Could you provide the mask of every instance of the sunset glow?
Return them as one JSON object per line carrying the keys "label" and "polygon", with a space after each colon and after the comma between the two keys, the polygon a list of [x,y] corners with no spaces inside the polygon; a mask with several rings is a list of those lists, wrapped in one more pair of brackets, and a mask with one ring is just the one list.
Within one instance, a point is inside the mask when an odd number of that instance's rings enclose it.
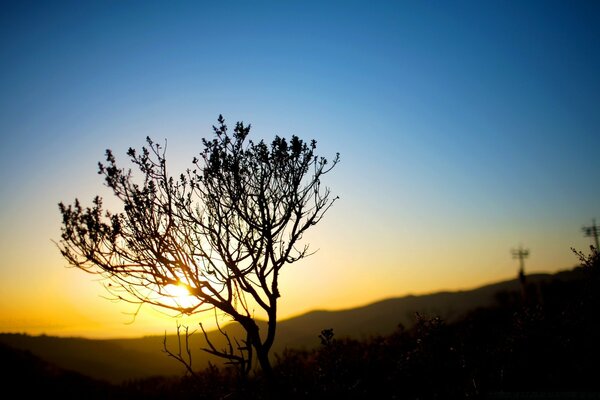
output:
{"label": "sunset glow", "polygon": [[168,284],[163,288],[165,300],[169,303],[171,302],[175,306],[184,309],[192,306],[197,303],[195,297],[191,296],[189,292],[184,285],[180,284],[181,285]]}
{"label": "sunset glow", "polygon": [[[0,153],[0,331],[87,337],[130,337],[171,332],[176,322],[164,310],[113,300],[97,277],[69,267],[57,248],[62,220],[56,204],[79,199],[85,208],[100,194],[107,210],[118,211],[123,207],[96,172],[108,149],[112,149],[119,165],[127,168],[127,148],[142,148],[147,136],[167,145],[168,172],[176,179],[190,168],[221,113],[232,128],[238,120],[253,125],[249,140],[271,142],[276,135],[317,141],[317,153],[331,160],[339,151],[341,162],[320,184],[340,198],[319,224],[301,238],[316,254],[281,270],[278,318],[284,319],[317,309],[346,309],[397,296],[465,289],[516,277],[520,266],[510,252],[520,244],[531,251],[525,263],[525,273],[552,272],[573,267],[579,261],[570,248],[587,250],[592,243],[581,228],[600,216],[600,187],[598,183],[600,136],[600,3],[583,1],[411,2],[310,1],[288,2],[91,2],[10,2],[0,15]],[[169,284],[158,297],[174,307],[195,307],[197,300],[183,286]],[[212,313],[184,318],[185,322],[214,324]]]}

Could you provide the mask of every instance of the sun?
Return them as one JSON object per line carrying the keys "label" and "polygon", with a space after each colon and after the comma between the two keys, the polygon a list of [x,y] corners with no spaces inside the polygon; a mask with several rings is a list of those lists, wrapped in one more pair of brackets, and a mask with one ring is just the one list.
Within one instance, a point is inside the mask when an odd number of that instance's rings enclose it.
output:
{"label": "sun", "polygon": [[163,289],[163,290],[168,297],[177,298],[189,297],[190,295],[189,291],[182,285],[168,284]]}
{"label": "sun", "polygon": [[189,293],[189,291],[182,285],[168,284],[162,288],[162,296],[165,302],[175,307],[182,308],[187,308],[191,307],[197,303],[197,299]]}

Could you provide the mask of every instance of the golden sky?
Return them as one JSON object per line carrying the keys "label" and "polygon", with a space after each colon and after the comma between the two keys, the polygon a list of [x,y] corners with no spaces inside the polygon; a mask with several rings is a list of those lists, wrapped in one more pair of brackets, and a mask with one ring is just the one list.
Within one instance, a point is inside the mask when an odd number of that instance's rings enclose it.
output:
{"label": "golden sky", "polygon": [[0,331],[107,337],[136,336],[174,331],[175,321],[154,309],[143,309],[131,325],[132,305],[111,302],[95,277],[67,267],[53,241],[60,237],[59,201],[70,203],[77,197],[87,205],[97,193],[105,197],[107,206],[115,205],[95,170],[107,147],[123,162],[128,147],[142,147],[145,137],[168,141],[167,157],[175,176],[189,166],[221,113],[231,125],[240,120],[253,125],[252,139],[294,135],[318,141],[318,153],[330,158],[340,151],[342,160],[325,182],[340,199],[321,222],[305,238],[318,254],[282,270],[279,316],[284,319],[310,310],[351,308],[389,297],[473,287],[516,276],[518,264],[509,251],[521,244],[531,250],[526,272],[551,272],[574,266],[578,262],[569,247],[586,250],[591,242],[580,229],[600,214],[598,181],[600,136],[600,77],[598,6],[590,3],[480,2],[449,4],[389,2],[374,5],[363,2],[306,3],[220,5],[196,3],[81,3],[74,6],[17,4],[7,6],[0,17],[0,133],[3,143],[0,152]]}

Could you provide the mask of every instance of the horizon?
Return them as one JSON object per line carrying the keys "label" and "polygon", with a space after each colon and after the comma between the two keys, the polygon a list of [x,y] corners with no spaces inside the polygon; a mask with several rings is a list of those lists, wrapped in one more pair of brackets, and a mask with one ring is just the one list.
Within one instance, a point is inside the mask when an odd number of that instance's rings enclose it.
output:
{"label": "horizon", "polygon": [[[446,289],[435,290],[430,292],[416,293],[410,292],[392,297],[388,297],[373,301],[368,303],[336,309],[317,308],[304,311],[294,315],[278,318],[278,322],[290,320],[306,315],[317,312],[340,312],[363,308],[382,302],[390,300],[434,295],[442,293],[455,293],[473,291],[489,286],[517,280],[518,278],[515,274],[515,277],[503,279],[464,288]],[[176,332],[170,332],[166,330],[163,334],[157,333],[146,333],[142,335],[126,336],[93,336],[50,334],[43,332],[37,333],[33,333],[22,331],[0,331],[0,335],[5,334],[12,334],[36,337],[44,336],[65,339],[104,340],[120,340],[150,338],[168,336],[175,336]],[[551,275],[569,271],[581,265],[575,265],[570,268],[560,269],[551,273],[541,271],[526,275],[528,276],[536,276]],[[231,320],[223,324],[226,325],[235,322]],[[211,327],[208,332],[216,330],[216,327]],[[258,321],[266,322],[259,318]]]}
{"label": "horizon", "polygon": [[[316,154],[332,159],[338,151],[342,161],[322,182],[340,199],[302,239],[316,254],[281,270],[278,318],[288,318],[317,308],[344,309],[410,293],[428,293],[476,286],[518,275],[519,264],[510,251],[521,246],[531,251],[525,263],[525,273],[554,272],[579,263],[571,248],[587,252],[592,241],[581,230],[600,217],[598,174],[600,79],[600,3],[581,1],[476,2],[462,0],[452,4],[348,1],[284,3],[272,2],[213,4],[201,2],[69,2],[9,3],[0,16],[0,130],[3,140],[0,167],[0,331],[46,332],[50,335],[71,334],[138,337],[146,332],[174,331],[175,318],[145,306],[132,324],[133,305],[108,300],[100,279],[68,266],[54,242],[60,240],[61,218],[57,203],[71,204],[77,198],[87,207],[95,195],[103,196],[107,210],[119,208],[96,171],[106,149],[112,149],[120,167],[127,167],[126,149],[142,147],[146,135],[161,143],[168,141],[167,158],[173,177],[186,170],[202,148],[201,138],[209,138],[220,114],[232,128],[238,120],[253,125],[249,139],[271,141],[276,135],[317,141]],[[211,312],[182,320],[214,324]]]}

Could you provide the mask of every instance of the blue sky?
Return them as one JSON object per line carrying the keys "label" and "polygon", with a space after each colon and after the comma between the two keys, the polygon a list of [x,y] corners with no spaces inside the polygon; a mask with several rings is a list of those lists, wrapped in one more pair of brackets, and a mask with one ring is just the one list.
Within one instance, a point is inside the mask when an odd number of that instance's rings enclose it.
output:
{"label": "blue sky", "polygon": [[[168,141],[173,172],[186,168],[220,113],[232,124],[239,119],[252,124],[256,137],[272,138],[275,134],[317,139],[322,155],[341,153],[342,161],[327,183],[342,199],[309,238],[320,253],[288,273],[289,315],[307,308],[341,308],[400,294],[470,286],[513,276],[518,265],[510,257],[510,248],[522,243],[533,251],[527,266],[531,271],[551,271],[571,266],[576,262],[568,247],[584,248],[591,242],[580,233],[581,226],[600,216],[598,176],[600,137],[600,3],[590,1],[390,2],[160,2],[108,1],[104,2],[7,2],[0,18],[0,132],[3,142],[0,152],[0,236],[5,257],[0,263],[0,281],[19,287],[34,275],[41,286],[56,274],[80,275],[75,271],[63,272],[63,263],[51,241],[59,236],[58,202],[80,197],[85,202],[98,192],[107,195],[95,168],[107,147],[124,156],[126,148],[143,146],[145,136]],[[309,302],[301,295],[306,289],[318,294]],[[62,278],[57,280],[49,296],[59,293]],[[4,297],[20,295],[7,289]]]}

